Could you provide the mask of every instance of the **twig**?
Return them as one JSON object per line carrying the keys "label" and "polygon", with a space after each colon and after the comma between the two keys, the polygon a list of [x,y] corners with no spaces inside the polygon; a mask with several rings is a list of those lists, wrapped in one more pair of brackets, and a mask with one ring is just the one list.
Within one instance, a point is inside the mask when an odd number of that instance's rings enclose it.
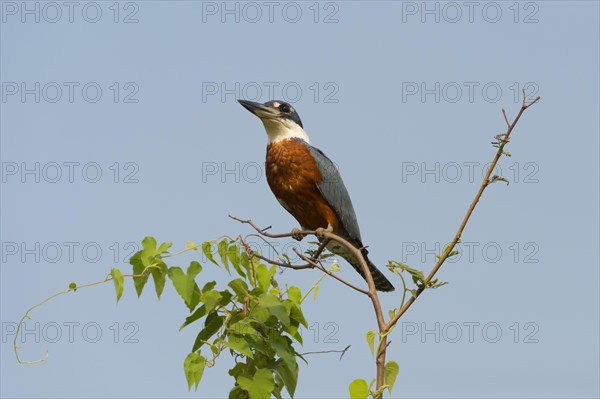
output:
{"label": "twig", "polygon": [[502,114],[503,112],[504,119],[507,125],[507,128],[510,128],[511,125],[507,117],[505,109],[502,109]]}
{"label": "twig", "polygon": [[342,358],[351,346],[350,344],[342,350],[334,350],[316,351],[300,353],[299,355],[301,356],[315,354],[337,353],[341,353],[339,360],[343,359]]}
{"label": "twig", "polygon": [[321,265],[309,258],[297,251],[296,248],[293,248],[293,251],[302,259],[320,270],[324,273],[330,276],[346,285],[351,288],[366,295],[369,295],[369,292],[343,279],[330,271],[326,269]]}
{"label": "twig", "polygon": [[[292,233],[272,234],[266,231],[272,227],[270,226],[266,228],[262,229],[255,225],[253,221],[248,219],[248,220],[241,219],[231,215],[227,215],[232,219],[237,221],[243,224],[249,224],[253,228],[260,234],[266,237],[273,238],[281,238],[292,237]],[[300,231],[301,234],[308,235],[314,235],[316,231]]]}
{"label": "twig", "polygon": [[248,256],[255,257],[260,259],[271,264],[286,268],[295,269],[295,270],[310,269],[314,268],[313,264],[308,263],[304,265],[294,265],[289,263],[285,263],[277,261],[270,259],[251,249],[249,245],[245,242],[244,238],[240,236],[239,238],[240,242],[244,248]]}
{"label": "twig", "polygon": [[[496,165],[503,153],[504,146],[508,143],[509,137],[524,111],[540,100],[539,96],[528,104],[525,101],[525,92],[523,91],[524,99],[520,110],[512,123],[508,123],[507,131],[502,135],[504,136],[499,145],[498,150],[491,164],[475,197],[462,221],[452,242],[448,245],[436,264],[423,283],[416,291],[415,295],[411,296],[404,306],[394,315],[386,325],[386,330],[395,325],[400,318],[411,306],[420,295],[428,286],[448,257],[460,239],[465,228],[471,216],[483,193],[490,183],[490,177]],[[503,114],[506,115],[503,109]]]}
{"label": "twig", "polygon": [[[43,305],[53,299],[64,294],[85,288],[106,283],[109,281],[113,280],[112,274],[108,274],[104,280],[99,281],[78,286],[73,283],[70,284],[69,288],[58,292],[52,295],[29,308],[22,317],[17,325],[13,342],[13,348],[18,363],[32,365],[43,362],[48,359],[49,354],[47,348],[43,358],[33,361],[25,361],[20,358],[18,351],[21,347],[16,343],[22,326],[26,319],[33,320],[30,314],[33,310]],[[142,274],[134,275],[136,274],[123,275],[123,277],[129,277],[133,278],[146,276],[145,272],[155,265],[150,265],[143,270]]]}

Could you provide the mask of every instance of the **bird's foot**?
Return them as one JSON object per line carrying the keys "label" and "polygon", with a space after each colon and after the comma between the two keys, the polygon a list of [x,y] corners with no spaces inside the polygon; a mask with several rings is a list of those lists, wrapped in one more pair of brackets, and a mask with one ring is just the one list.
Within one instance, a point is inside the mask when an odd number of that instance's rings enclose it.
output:
{"label": "bird's foot", "polygon": [[318,228],[315,230],[315,234],[317,238],[321,240],[325,238],[325,233],[329,233],[333,232],[333,227],[330,225],[329,224],[327,228]]}
{"label": "bird's foot", "polygon": [[293,228],[291,232],[291,237],[296,240],[301,242],[306,235],[307,234],[302,233],[300,229],[296,228]]}

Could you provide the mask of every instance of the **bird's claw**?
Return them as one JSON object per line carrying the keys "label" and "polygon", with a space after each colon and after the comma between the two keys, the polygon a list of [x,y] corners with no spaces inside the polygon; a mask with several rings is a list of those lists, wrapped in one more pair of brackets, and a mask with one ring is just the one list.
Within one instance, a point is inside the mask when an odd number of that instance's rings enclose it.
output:
{"label": "bird's claw", "polygon": [[315,234],[317,238],[321,240],[325,238],[325,233],[329,233],[333,231],[333,229],[330,225],[326,228],[318,228],[315,230]]}
{"label": "bird's claw", "polygon": [[301,242],[306,235],[307,234],[302,233],[300,229],[296,228],[293,228],[291,232],[291,237],[296,240]]}

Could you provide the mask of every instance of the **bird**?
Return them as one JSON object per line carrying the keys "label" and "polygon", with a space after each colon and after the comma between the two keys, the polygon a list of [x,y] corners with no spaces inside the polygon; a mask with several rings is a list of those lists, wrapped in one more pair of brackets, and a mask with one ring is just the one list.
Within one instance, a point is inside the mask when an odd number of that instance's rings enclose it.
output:
{"label": "bird", "polygon": [[[315,231],[325,229],[347,240],[356,248],[360,250],[370,270],[377,290],[385,292],[393,291],[394,287],[386,277],[369,259],[367,250],[363,244],[358,223],[351,199],[335,164],[320,150],[312,145],[298,114],[292,105],[284,101],[274,100],[262,103],[239,99],[241,105],[261,120],[267,133],[268,141],[266,155],[265,172],[268,184],[279,203],[297,220],[303,230]],[[366,280],[360,261],[348,248],[333,240],[328,241],[326,248],[331,252],[342,257]],[[297,239],[302,239],[298,229],[293,229],[291,235]]]}

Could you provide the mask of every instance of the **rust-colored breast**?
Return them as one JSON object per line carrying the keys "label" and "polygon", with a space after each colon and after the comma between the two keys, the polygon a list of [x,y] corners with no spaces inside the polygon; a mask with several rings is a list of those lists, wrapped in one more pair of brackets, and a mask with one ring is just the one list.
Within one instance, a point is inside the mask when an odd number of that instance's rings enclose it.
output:
{"label": "rust-colored breast", "polygon": [[285,209],[291,213],[304,229],[314,230],[320,227],[326,228],[329,223],[336,231],[339,226],[339,222],[337,217],[318,189],[318,185],[322,178],[319,170],[307,147],[302,141],[294,139],[287,139],[269,145],[267,149],[266,164],[266,174],[268,183],[275,196]]}

